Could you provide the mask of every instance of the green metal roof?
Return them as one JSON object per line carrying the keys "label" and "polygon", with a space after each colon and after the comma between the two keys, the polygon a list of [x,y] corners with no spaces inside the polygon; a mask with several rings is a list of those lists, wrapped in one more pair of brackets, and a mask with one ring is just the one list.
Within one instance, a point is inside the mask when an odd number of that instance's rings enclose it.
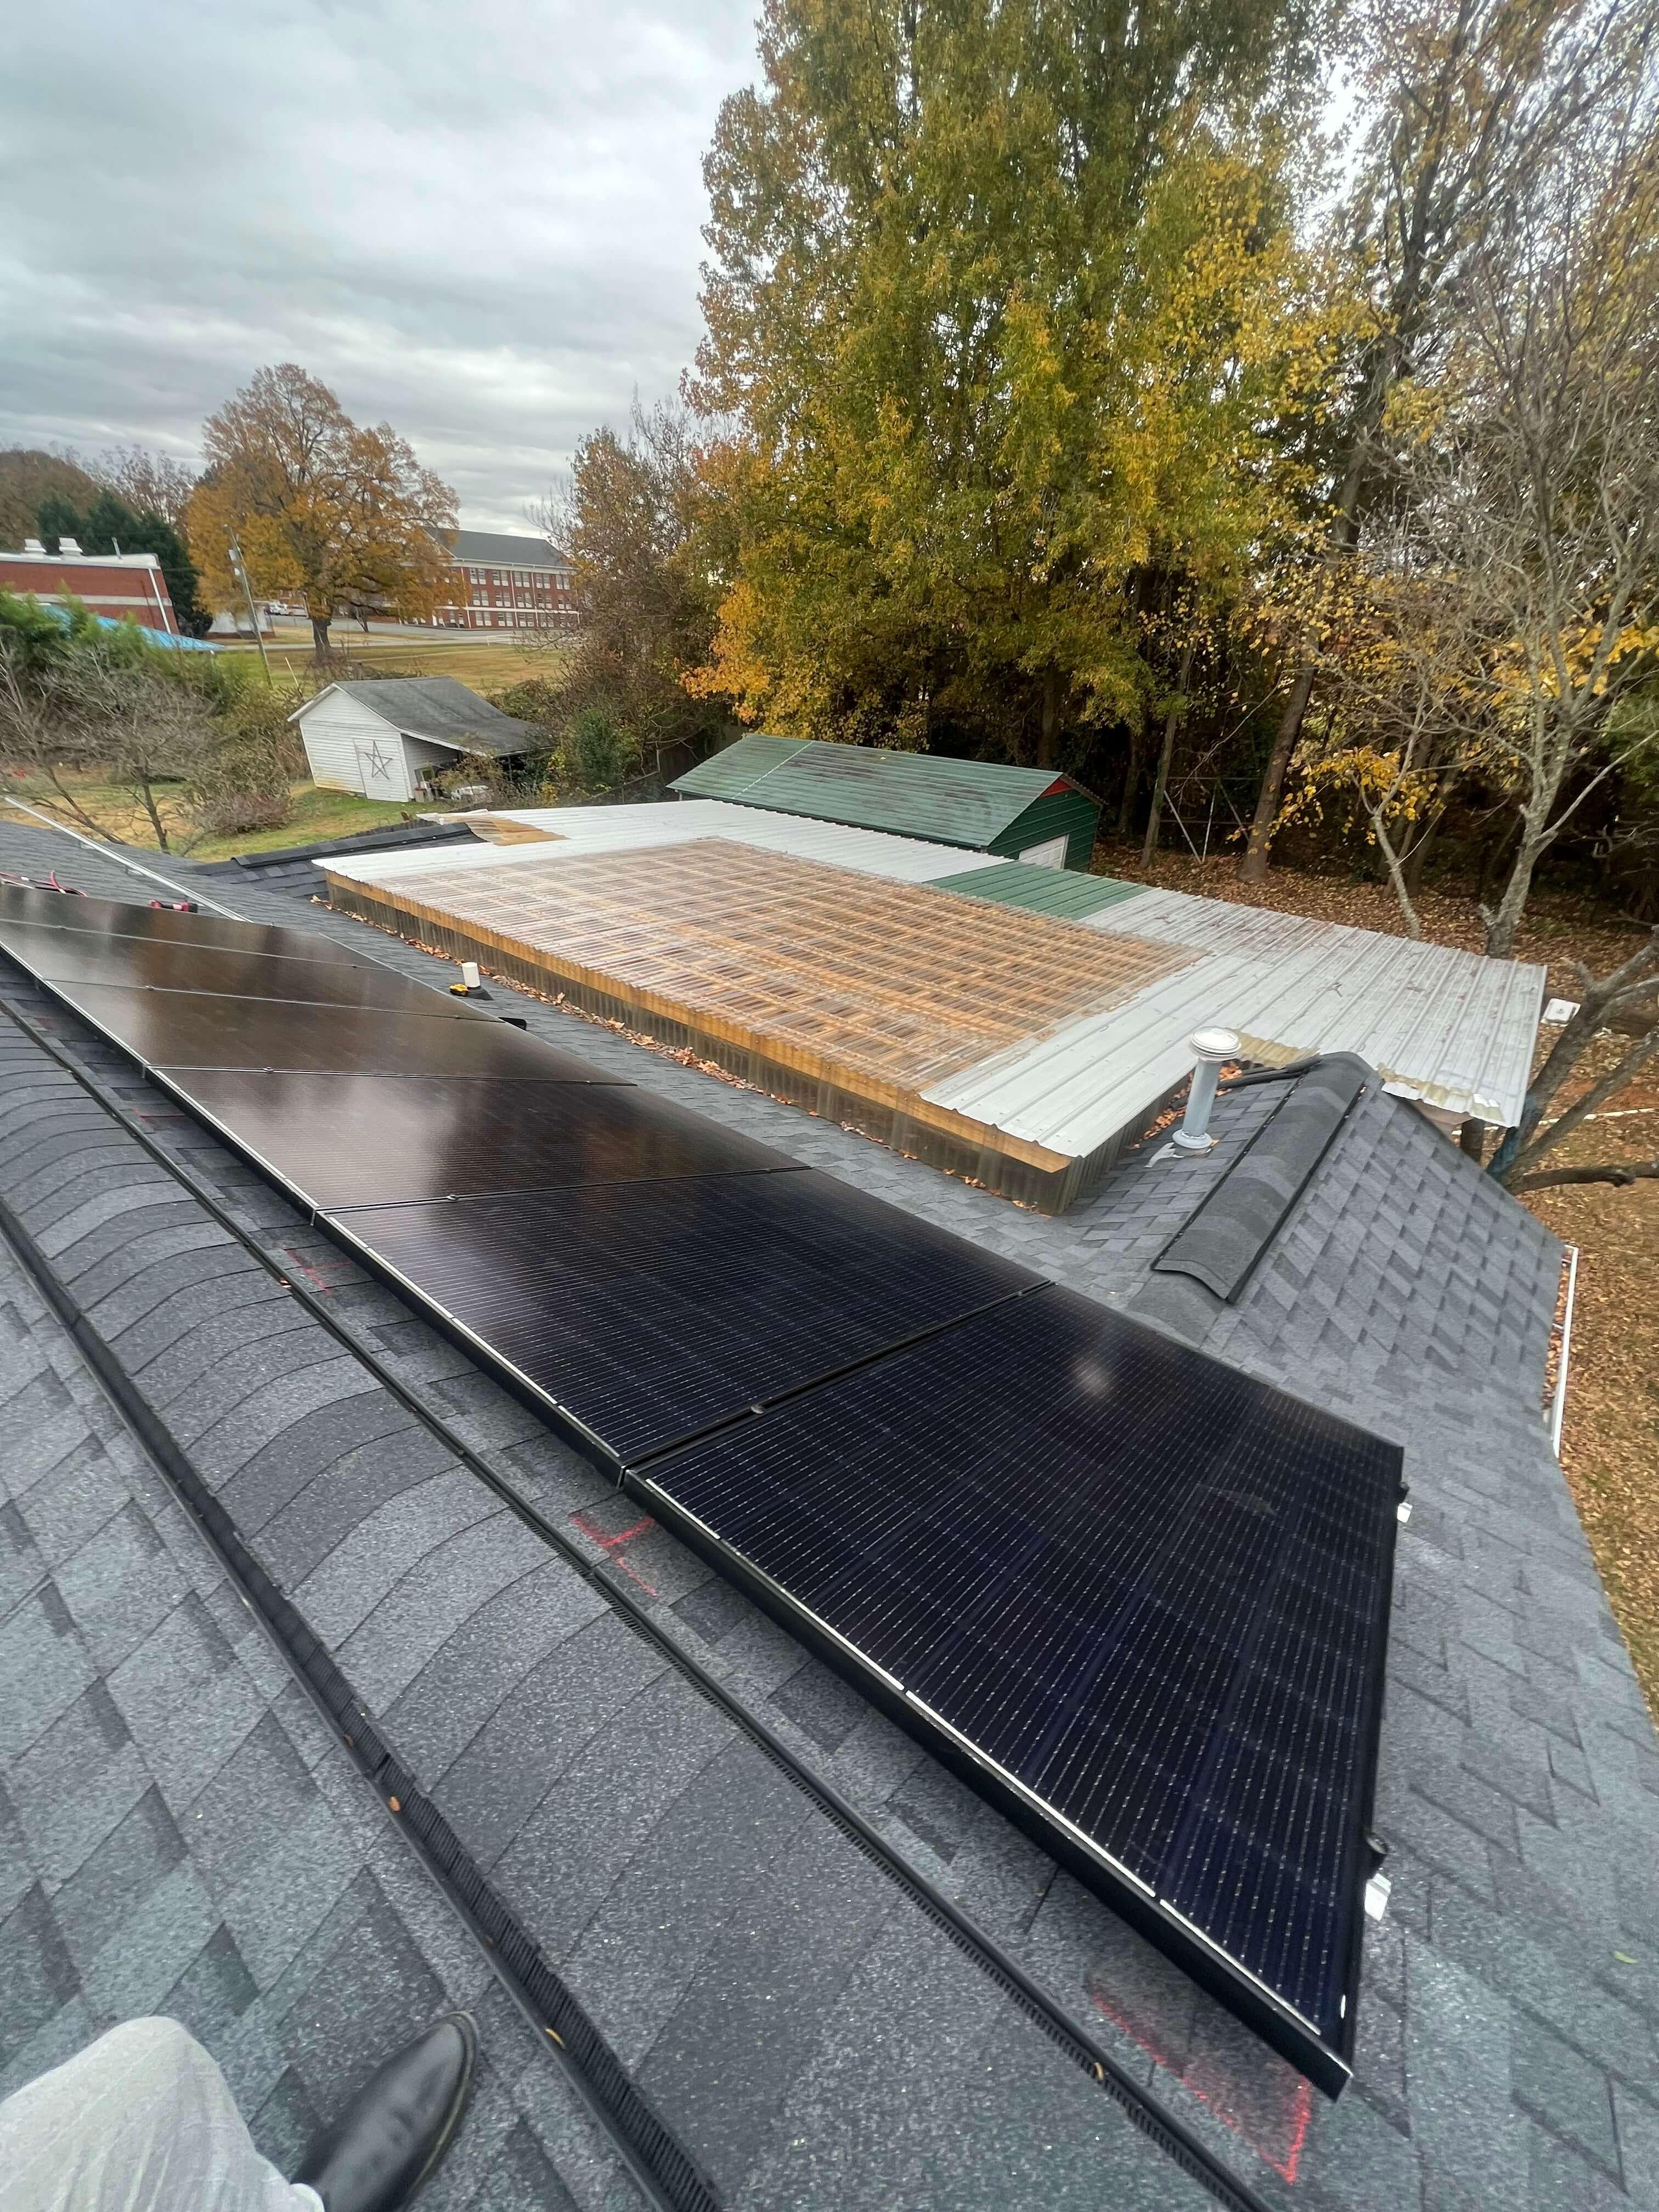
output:
{"label": "green metal roof", "polygon": [[764,735],[745,736],[714,754],[674,781],[672,787],[687,797],[729,800],[738,798],[761,775],[805,748],[803,741]]}
{"label": "green metal roof", "polygon": [[1064,919],[1082,919],[1109,906],[1139,896],[1146,887],[1108,878],[1009,861],[1004,864],[933,879],[930,886]]}
{"label": "green metal roof", "polygon": [[676,781],[672,787],[687,797],[718,798],[789,813],[981,850],[1048,792],[1077,788],[1054,772],[860,746],[757,736],[744,738]]}

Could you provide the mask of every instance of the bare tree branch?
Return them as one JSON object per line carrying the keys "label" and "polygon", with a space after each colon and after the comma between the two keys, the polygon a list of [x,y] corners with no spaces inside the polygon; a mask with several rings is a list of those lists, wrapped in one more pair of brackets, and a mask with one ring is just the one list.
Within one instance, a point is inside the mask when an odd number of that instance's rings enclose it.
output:
{"label": "bare tree branch", "polygon": [[1596,1166],[1566,1168],[1525,1176],[1508,1187],[1517,1193],[1567,1185],[1607,1183],[1618,1187],[1632,1187],[1638,1180],[1659,1179],[1659,1158],[1647,1162],[1608,1164]]}

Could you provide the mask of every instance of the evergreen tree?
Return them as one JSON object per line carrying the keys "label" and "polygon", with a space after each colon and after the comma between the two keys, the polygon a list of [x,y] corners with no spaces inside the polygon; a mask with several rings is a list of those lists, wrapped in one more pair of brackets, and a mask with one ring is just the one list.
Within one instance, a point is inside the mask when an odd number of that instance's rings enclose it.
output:
{"label": "evergreen tree", "polygon": [[210,614],[201,606],[198,594],[198,574],[178,532],[161,515],[152,512],[137,512],[108,489],[101,488],[82,512],[61,493],[48,494],[36,512],[40,533],[49,551],[58,552],[63,536],[73,537],[85,553],[97,554],[150,552],[160,565],[180,630],[187,635],[204,635],[210,624]]}

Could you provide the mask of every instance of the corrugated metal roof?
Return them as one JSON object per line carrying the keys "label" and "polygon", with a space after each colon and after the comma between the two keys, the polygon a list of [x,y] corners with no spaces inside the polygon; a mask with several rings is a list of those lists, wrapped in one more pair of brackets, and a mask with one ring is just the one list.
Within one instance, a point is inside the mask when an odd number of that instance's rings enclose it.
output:
{"label": "corrugated metal roof", "polygon": [[[985,847],[1048,791],[1074,787],[1051,771],[957,760],[935,755],[824,743],[798,744],[779,738],[750,738],[678,779],[673,788],[695,796],[714,795],[714,785],[700,779],[724,761],[718,794],[739,803],[975,849]],[[747,748],[788,746],[787,752],[762,766],[765,755]],[[759,772],[747,776],[751,762]]]}
{"label": "corrugated metal roof", "polygon": [[1021,1052],[1011,1052],[927,1094],[931,1101],[1071,1155],[1089,1153],[1190,1072],[1187,1037],[1198,1027],[1221,1024],[1237,1030],[1249,1057],[1280,1063],[1315,1051],[1355,1050],[1389,1079],[1411,1085],[1432,1103],[1505,1127],[1520,1119],[1546,980],[1544,969],[1311,920],[1158,890],[1102,909],[1080,926],[1201,950],[1202,957],[1123,1006],[1075,1024]]}
{"label": "corrugated metal roof", "polygon": [[[544,809],[497,810],[510,822],[544,830],[552,842],[441,848],[373,856],[376,864],[390,863],[379,876],[362,875],[362,881],[390,881],[437,867],[507,866],[562,854],[677,844],[714,836],[896,881],[927,884],[938,873],[941,857],[938,846],[836,823],[777,815],[712,799]],[[1003,865],[988,856],[953,860],[953,867],[964,874]]]}
{"label": "corrugated metal roof", "polygon": [[[1143,887],[1116,885],[1110,899],[1073,924],[1187,950],[1196,955],[1187,965],[1119,1006],[1000,1054],[927,1091],[929,1102],[1059,1153],[1084,1157],[1143,1115],[1191,1070],[1190,1032],[1219,1022],[1239,1031],[1249,1057],[1280,1063],[1316,1050],[1352,1050],[1448,1110],[1508,1127],[1519,1121],[1542,1001],[1544,969],[1319,921]],[[871,874],[974,896],[968,878],[1047,878],[1062,897],[1108,880],[965,856],[941,879],[936,845],[707,799],[678,804],[513,811],[512,819],[548,830],[559,842],[382,854],[329,862],[330,871],[369,884],[456,866],[508,867],[531,860],[717,836]]]}
{"label": "corrugated metal roof", "polygon": [[748,788],[761,776],[803,748],[804,741],[765,735],[750,735],[741,738],[709,757],[675,781],[672,787],[687,798],[730,799]]}
{"label": "corrugated metal roof", "polygon": [[1105,877],[1012,861],[933,878],[935,887],[1063,919],[1083,920],[1109,906],[1144,896],[1147,887]]}

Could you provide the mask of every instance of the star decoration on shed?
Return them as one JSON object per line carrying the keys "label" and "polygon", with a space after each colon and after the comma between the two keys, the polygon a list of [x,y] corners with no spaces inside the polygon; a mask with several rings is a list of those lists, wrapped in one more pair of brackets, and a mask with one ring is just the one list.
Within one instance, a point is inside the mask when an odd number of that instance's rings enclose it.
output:
{"label": "star decoration on shed", "polygon": [[392,757],[377,739],[371,745],[366,757],[366,764],[371,777],[389,778],[392,766]]}

